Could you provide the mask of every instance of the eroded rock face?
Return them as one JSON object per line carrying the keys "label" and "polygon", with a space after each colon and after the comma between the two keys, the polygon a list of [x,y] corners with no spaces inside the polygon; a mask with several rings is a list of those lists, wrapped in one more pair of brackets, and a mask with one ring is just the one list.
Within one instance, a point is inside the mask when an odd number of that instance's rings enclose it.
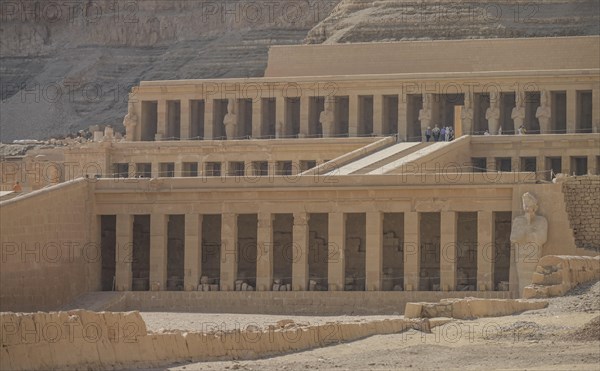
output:
{"label": "eroded rock face", "polygon": [[40,2],[18,1],[3,2],[0,11],[2,20],[0,58],[3,67],[0,72],[3,85],[1,93],[0,141],[5,142],[23,138],[41,139],[75,132],[94,124],[113,125],[116,131],[124,132],[123,119],[127,112],[127,99],[130,88],[142,80],[192,79],[226,77],[255,77],[263,75],[270,45],[301,44],[310,29],[328,15],[339,0],[287,0],[283,3],[266,0],[251,1],[194,1],[174,0],[152,1],[125,1],[101,0],[90,2]]}
{"label": "eroded rock face", "polygon": [[481,1],[422,1],[388,0],[377,1],[367,0],[342,0],[329,17],[309,31],[306,43],[341,43],[435,39],[494,38],[587,35],[595,35],[600,31],[599,20],[599,4],[595,1],[553,1],[533,3],[526,3],[515,1],[506,1],[500,2],[487,0]]}

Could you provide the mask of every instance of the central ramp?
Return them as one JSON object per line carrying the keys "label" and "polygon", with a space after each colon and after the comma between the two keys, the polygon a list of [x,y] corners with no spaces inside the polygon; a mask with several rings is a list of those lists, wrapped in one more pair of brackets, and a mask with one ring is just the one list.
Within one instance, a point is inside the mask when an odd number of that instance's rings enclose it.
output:
{"label": "central ramp", "polygon": [[360,170],[367,168],[371,165],[389,159],[394,156],[404,152],[409,149],[419,145],[422,143],[415,142],[417,143],[399,143],[386,148],[352,162],[328,173],[327,175],[340,175],[361,174]]}

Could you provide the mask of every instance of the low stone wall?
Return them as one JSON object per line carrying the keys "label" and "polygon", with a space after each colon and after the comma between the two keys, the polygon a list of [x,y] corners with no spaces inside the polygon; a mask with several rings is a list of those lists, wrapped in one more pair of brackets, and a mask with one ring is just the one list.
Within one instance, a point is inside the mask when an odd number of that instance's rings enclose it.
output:
{"label": "low stone wall", "polygon": [[567,256],[549,255],[541,258],[536,269],[532,277],[532,284],[524,288],[522,297],[527,298],[541,298],[561,296],[579,284],[600,279],[600,255],[595,257],[579,256]]}
{"label": "low stone wall", "polygon": [[600,218],[598,210],[600,210],[600,176],[596,175],[567,177],[562,185],[570,226],[572,229],[577,247],[582,248],[600,251]]}
{"label": "low stone wall", "polygon": [[469,319],[485,317],[494,317],[505,316],[514,314],[529,310],[542,309],[548,306],[548,302],[504,299],[488,299],[466,298],[464,299],[447,299],[443,300],[438,303],[407,303],[405,311],[404,318],[424,318],[449,317],[459,319]]}
{"label": "low stone wall", "polygon": [[492,291],[447,292],[435,291],[374,292],[376,291],[358,292],[330,291],[326,292],[206,292],[192,291],[188,292],[129,292],[119,293],[124,296],[112,302],[116,303],[104,309],[116,311],[138,310],[143,311],[170,311],[205,313],[250,313],[294,315],[353,315],[402,314],[407,302],[423,301],[436,302],[442,299],[471,297],[504,299],[511,298],[510,292]]}
{"label": "low stone wall", "polygon": [[251,328],[228,332],[192,333],[149,333],[143,320],[138,312],[121,313],[73,311],[65,312],[22,314],[0,313],[0,323],[2,331],[2,341],[0,349],[0,370],[101,369],[139,367],[155,367],[177,361],[195,361],[249,359],[302,350],[358,339],[378,334],[399,333],[411,328],[427,331],[432,327],[446,323],[448,319],[428,320],[388,320],[359,323],[335,323],[311,326],[299,326],[291,321],[282,321],[265,329]]}

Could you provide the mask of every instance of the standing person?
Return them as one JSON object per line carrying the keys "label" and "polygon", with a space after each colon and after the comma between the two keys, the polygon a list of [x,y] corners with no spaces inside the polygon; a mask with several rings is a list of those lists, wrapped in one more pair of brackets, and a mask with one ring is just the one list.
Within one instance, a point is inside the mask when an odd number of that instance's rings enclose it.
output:
{"label": "standing person", "polygon": [[440,139],[441,141],[445,141],[446,131],[446,127],[442,126],[442,128],[440,132]]}
{"label": "standing person", "polygon": [[435,128],[432,130],[433,137],[435,142],[439,141],[440,134],[440,130],[437,124],[433,127]]}
{"label": "standing person", "polygon": [[454,132],[453,128],[450,127],[449,129],[450,133],[449,138],[450,141],[454,140]]}
{"label": "standing person", "polygon": [[445,140],[446,142],[450,141],[450,136],[451,130],[450,132],[451,128],[448,126],[447,125],[445,132]]}
{"label": "standing person", "polygon": [[432,134],[431,128],[429,127],[428,126],[425,132],[426,142],[429,142]]}

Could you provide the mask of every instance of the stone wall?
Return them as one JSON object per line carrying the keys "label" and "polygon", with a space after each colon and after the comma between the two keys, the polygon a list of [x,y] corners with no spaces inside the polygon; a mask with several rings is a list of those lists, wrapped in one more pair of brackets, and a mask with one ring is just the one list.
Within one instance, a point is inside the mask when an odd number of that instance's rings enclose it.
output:
{"label": "stone wall", "polygon": [[[337,291],[317,292],[313,291],[283,292],[201,292],[197,291],[187,292],[162,292],[129,292],[119,293],[122,298],[112,300],[106,310],[117,311],[137,310],[144,311],[169,311],[207,313],[255,313],[279,315],[369,315],[402,314],[406,303],[417,301],[437,302],[442,299],[471,297],[504,299],[511,298],[511,294],[507,291],[469,291],[453,292],[429,291],[397,292],[393,291],[385,292],[349,292]],[[176,309],[172,304],[177,303]]]}
{"label": "stone wall", "polygon": [[330,323],[312,326],[300,326],[289,320],[280,321],[276,324],[263,329],[249,326],[242,330],[203,332],[149,333],[143,320],[138,312],[121,313],[74,311],[64,312],[26,314],[0,313],[0,324],[3,331],[0,350],[0,370],[90,369],[122,369],[134,367],[156,367],[177,361],[195,361],[252,359],[360,339],[377,334],[399,333],[409,329],[428,330],[449,321],[441,319],[425,321],[398,319],[357,323]]}
{"label": "stone wall", "polygon": [[0,240],[2,245],[0,267],[0,311],[23,311],[52,310],[70,301],[76,296],[85,292],[99,289],[100,248],[94,244],[93,232],[96,224],[91,217],[93,209],[93,196],[86,180],[80,179],[37,191],[5,202],[0,203]]}
{"label": "stone wall", "polygon": [[577,247],[593,250],[600,251],[600,176],[596,175],[569,177],[562,185],[567,212],[569,216],[569,222],[572,229]]}
{"label": "stone wall", "polygon": [[469,319],[485,317],[495,317],[511,315],[529,310],[533,310],[546,308],[548,305],[548,301],[537,301],[492,299],[463,298],[465,299],[445,299],[437,303],[408,303],[405,312],[405,318],[424,318],[447,317],[459,319]]}
{"label": "stone wall", "polygon": [[582,283],[600,279],[600,256],[593,257],[581,256],[559,256],[549,255],[541,258],[535,272],[532,277],[532,285],[526,286],[523,291],[523,298],[540,298],[561,296],[573,288]]}

